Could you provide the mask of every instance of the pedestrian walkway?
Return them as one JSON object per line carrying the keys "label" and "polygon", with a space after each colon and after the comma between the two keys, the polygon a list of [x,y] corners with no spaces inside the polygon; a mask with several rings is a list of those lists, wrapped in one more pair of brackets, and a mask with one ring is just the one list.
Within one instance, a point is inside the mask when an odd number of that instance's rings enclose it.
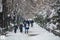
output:
{"label": "pedestrian walkway", "polygon": [[28,34],[23,33],[25,32],[21,33],[20,33],[18,28],[17,33],[11,32],[10,31],[8,35],[7,33],[7,37],[6,35],[5,40],[60,40],[60,37],[56,36],[52,33],[49,32],[42,28],[36,23],[35,22],[33,27],[30,27],[29,32]]}

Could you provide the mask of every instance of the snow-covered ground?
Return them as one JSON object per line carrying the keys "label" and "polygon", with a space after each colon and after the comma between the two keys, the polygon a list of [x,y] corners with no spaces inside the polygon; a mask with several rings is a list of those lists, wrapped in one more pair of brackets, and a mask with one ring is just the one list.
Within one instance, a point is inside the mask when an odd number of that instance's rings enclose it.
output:
{"label": "snow-covered ground", "polygon": [[23,33],[25,32],[21,33],[20,33],[18,28],[17,33],[12,32],[14,31],[8,33],[6,37],[4,36],[0,36],[0,40],[5,40],[3,39],[8,40],[60,40],[60,37],[56,36],[52,33],[47,31],[39,26],[38,26],[35,22],[33,27],[30,27],[29,32],[28,34]]}

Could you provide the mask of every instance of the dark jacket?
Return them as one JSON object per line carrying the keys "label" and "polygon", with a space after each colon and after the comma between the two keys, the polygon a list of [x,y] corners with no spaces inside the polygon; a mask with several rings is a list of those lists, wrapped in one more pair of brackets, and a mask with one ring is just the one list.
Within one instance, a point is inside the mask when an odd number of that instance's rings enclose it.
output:
{"label": "dark jacket", "polygon": [[23,26],[23,24],[20,24],[20,28],[24,27]]}

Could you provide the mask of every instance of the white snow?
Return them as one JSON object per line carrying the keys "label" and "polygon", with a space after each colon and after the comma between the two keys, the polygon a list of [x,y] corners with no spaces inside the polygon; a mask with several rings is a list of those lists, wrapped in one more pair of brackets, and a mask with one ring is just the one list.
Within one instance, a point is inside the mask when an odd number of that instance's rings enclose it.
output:
{"label": "white snow", "polygon": [[[42,28],[38,25],[37,26],[37,22],[36,24],[35,22],[33,27],[30,27],[29,32],[28,34],[23,33],[25,32],[21,33],[20,34],[19,30],[18,28],[16,35],[13,31],[11,32],[9,32],[5,38],[5,40],[60,40],[60,37],[56,36],[52,33],[49,32]],[[0,40],[1,40],[1,39],[0,38]]]}
{"label": "white snow", "polygon": [[55,10],[54,9],[49,11],[51,11],[51,13],[49,17],[50,18],[52,18],[55,14]]}
{"label": "white snow", "polygon": [[52,23],[47,23],[47,28],[51,29],[52,30],[56,29],[57,27],[58,26]]}
{"label": "white snow", "polygon": [[54,30],[59,33],[60,33],[60,30]]}
{"label": "white snow", "polygon": [[14,26],[14,24],[12,23],[9,24],[12,26]]}
{"label": "white snow", "polygon": [[3,34],[1,37],[0,35],[0,40],[5,40],[5,36]]}

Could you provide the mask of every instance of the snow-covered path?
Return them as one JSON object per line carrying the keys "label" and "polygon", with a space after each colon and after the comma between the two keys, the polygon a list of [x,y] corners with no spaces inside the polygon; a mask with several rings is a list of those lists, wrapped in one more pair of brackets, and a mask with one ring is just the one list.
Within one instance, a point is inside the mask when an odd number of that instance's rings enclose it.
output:
{"label": "snow-covered path", "polygon": [[[20,33],[18,29],[17,33],[11,32],[8,33],[10,34],[6,34],[9,36],[5,37],[5,40],[60,40],[60,37],[56,36],[53,34],[47,31],[39,26],[38,26],[35,22],[33,27],[30,27],[29,32],[28,34],[23,33],[25,32],[21,33]],[[1,39],[0,38],[0,40],[1,40]]]}

